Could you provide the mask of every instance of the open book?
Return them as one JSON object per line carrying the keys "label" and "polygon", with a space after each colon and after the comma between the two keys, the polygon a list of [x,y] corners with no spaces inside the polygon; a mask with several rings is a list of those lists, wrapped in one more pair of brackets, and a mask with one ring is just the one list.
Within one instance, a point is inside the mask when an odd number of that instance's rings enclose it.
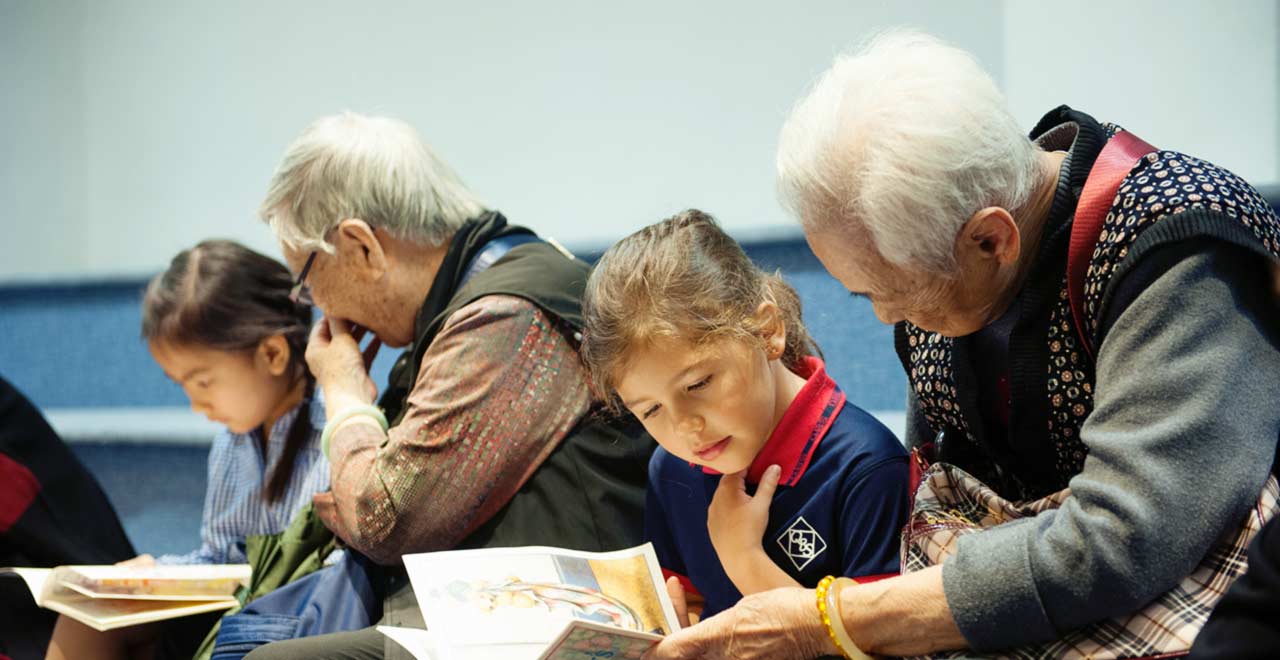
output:
{"label": "open book", "polygon": [[199,565],[136,567],[118,566],[63,566],[52,569],[38,568],[0,568],[0,574],[16,575],[25,581],[37,605],[64,614],[97,630],[103,631],[206,612],[229,609],[238,603],[233,594],[239,587],[247,584],[250,576],[250,565]]}
{"label": "open book", "polygon": [[595,660],[600,658],[637,659],[661,637],[680,628],[651,545],[607,553],[590,553],[543,547],[507,548],[442,552],[406,555],[403,559],[429,631],[384,627],[378,628],[421,660]]}

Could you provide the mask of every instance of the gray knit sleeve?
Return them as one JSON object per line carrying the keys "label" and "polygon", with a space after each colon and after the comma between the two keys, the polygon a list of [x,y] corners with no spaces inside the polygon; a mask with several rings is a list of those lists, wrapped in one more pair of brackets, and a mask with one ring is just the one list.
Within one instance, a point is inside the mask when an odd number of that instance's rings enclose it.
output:
{"label": "gray knit sleeve", "polygon": [[1049,640],[1082,625],[1135,610],[1188,575],[1218,536],[1241,521],[1268,475],[1280,435],[1280,348],[1268,278],[1257,257],[1223,243],[1181,259],[1153,280],[1115,319],[1098,353],[1095,408],[1080,432],[1090,451],[1082,472],[1071,481],[1072,495],[1060,509],[964,538],[943,571],[945,597],[962,632],[974,650],[987,650]]}

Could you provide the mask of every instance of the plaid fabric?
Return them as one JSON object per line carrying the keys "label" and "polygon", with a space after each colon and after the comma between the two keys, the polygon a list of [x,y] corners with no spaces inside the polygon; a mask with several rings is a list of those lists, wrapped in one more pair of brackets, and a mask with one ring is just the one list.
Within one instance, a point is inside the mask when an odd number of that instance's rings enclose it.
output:
{"label": "plaid fabric", "polygon": [[[921,658],[967,658],[984,657],[1017,660],[1040,660],[1054,658],[1089,658],[1095,660],[1178,656],[1186,653],[1218,600],[1246,568],[1246,547],[1262,526],[1280,510],[1280,483],[1271,475],[1251,512],[1239,525],[1214,546],[1190,575],[1138,612],[1084,626],[1055,641],[1039,645],[1009,649],[994,655],[976,655],[970,651],[945,653]],[[901,565],[904,574],[942,563],[954,553],[959,537],[1060,506],[1071,495],[1068,488],[1034,501],[1019,503],[1005,500],[980,481],[955,466],[937,462],[927,470],[915,496],[912,513],[903,535]]]}

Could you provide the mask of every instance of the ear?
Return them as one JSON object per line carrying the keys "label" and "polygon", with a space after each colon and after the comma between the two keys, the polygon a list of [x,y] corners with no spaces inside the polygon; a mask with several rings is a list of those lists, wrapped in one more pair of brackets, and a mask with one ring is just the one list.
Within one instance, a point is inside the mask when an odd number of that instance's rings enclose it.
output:
{"label": "ear", "polygon": [[367,280],[378,280],[387,270],[387,256],[374,228],[364,220],[349,217],[338,224],[335,239],[335,244],[338,255],[347,266],[353,269],[355,274]]}
{"label": "ear", "polygon": [[255,360],[273,376],[280,376],[285,374],[289,367],[291,355],[291,348],[283,335],[273,335],[264,339],[259,343],[255,355]]}
{"label": "ear", "polygon": [[752,316],[752,324],[757,328],[760,335],[763,340],[766,353],[770,360],[780,359],[785,352],[786,342],[786,326],[781,310],[775,303],[767,301],[760,304]]}
{"label": "ear", "polygon": [[1017,262],[1021,249],[1021,239],[1020,232],[1012,216],[1006,209],[999,207],[987,207],[978,211],[969,218],[959,233],[956,240],[956,255],[962,263],[969,257],[992,261],[1000,265],[1009,265]]}

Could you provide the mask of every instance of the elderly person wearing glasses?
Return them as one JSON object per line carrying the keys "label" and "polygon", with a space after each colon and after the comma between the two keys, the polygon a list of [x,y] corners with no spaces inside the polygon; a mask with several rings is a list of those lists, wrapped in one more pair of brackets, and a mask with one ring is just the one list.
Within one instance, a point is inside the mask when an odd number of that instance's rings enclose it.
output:
{"label": "elderly person wearing glasses", "polygon": [[[992,81],[970,55],[917,32],[884,34],[856,55],[839,57],[795,109],[782,130],[778,159],[780,189],[821,263],[851,292],[868,298],[881,321],[895,326],[896,344],[910,383],[908,441],[915,448],[937,439],[934,459],[961,467],[1010,500],[1032,500],[1071,487],[1061,506],[961,538],[947,562],[876,583],[844,587],[820,611],[814,590],[779,590],[745,598],[738,606],[662,641],[649,658],[803,658],[829,654],[922,654],[951,649],[985,652],[1050,643],[1092,624],[1134,613],[1187,577],[1216,544],[1248,521],[1272,470],[1280,427],[1280,335],[1270,294],[1272,268],[1280,251],[1280,220],[1249,185],[1221,167],[1177,152],[1139,148],[1135,160],[1104,161],[1100,154],[1123,130],[1065,106],[1050,111],[1027,137],[1022,133]],[[1067,274],[1073,223],[1090,216],[1103,222],[1083,244],[1082,317],[1074,315]],[[1116,174],[1114,191],[1080,204],[1094,168]]]}
{"label": "elderly person wearing glasses", "polygon": [[[493,546],[550,545],[589,550],[615,549],[639,543],[647,460],[654,444],[641,430],[592,415],[592,399],[577,351],[582,323],[580,306],[588,265],[483,205],[407,124],[393,119],[345,114],[317,120],[289,147],[272,180],[262,211],[299,278],[296,295],[311,297],[324,314],[308,343],[307,362],[325,396],[328,419],[321,442],[332,466],[332,492],[316,496],[316,513],[346,544],[382,564],[396,565],[404,553]],[[267,645],[251,657],[381,657],[401,651],[371,629]],[[379,343],[405,349],[378,404],[367,368]],[[412,624],[418,610],[406,583],[401,578],[388,588],[385,621]],[[362,352],[361,339],[374,335]]]}

